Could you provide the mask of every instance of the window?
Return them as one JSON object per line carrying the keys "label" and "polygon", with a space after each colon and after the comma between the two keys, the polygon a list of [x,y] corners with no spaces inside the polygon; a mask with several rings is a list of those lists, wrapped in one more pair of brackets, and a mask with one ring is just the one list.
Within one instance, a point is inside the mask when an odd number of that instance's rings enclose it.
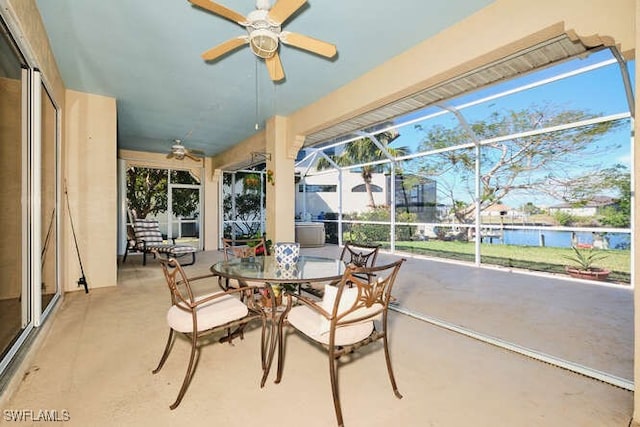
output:
{"label": "window", "polygon": [[[361,184],[354,186],[351,190],[351,192],[367,192],[367,189],[365,184]],[[381,192],[384,190],[379,186],[374,184],[370,184],[370,188],[371,192]]]}
{"label": "window", "polygon": [[335,193],[337,190],[337,185],[311,185],[307,184],[306,187],[302,184],[300,184],[299,187],[299,192],[315,193],[326,192],[331,192]]}

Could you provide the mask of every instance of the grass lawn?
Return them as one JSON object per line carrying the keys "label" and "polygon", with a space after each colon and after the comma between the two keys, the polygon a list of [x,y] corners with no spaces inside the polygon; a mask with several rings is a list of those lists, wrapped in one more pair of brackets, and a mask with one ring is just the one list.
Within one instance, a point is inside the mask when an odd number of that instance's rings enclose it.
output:
{"label": "grass lawn", "polygon": [[[491,244],[481,244],[481,263],[539,271],[565,274],[564,266],[573,263],[564,257],[574,255],[573,249],[568,248]],[[402,241],[396,242],[396,250],[435,257],[473,262],[475,258],[474,253],[476,245],[472,242],[430,240],[428,241]],[[607,257],[595,263],[597,267],[606,268],[612,270],[608,281],[630,284],[630,250],[606,250]],[[388,243],[384,242],[382,247],[389,247]]]}

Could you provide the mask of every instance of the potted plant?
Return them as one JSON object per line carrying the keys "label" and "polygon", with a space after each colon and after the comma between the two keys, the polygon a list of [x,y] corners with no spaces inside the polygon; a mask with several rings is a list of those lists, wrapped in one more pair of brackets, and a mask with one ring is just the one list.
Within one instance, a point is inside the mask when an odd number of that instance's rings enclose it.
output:
{"label": "potted plant", "polygon": [[[267,256],[271,254],[272,240],[266,238],[266,233],[262,235],[265,240],[264,248],[257,248],[256,255]],[[255,241],[246,243],[250,247],[256,246],[258,243],[257,239],[261,237],[259,232],[254,235],[247,238],[250,239],[255,239]]]}
{"label": "potted plant", "polygon": [[251,173],[253,174],[249,174],[244,177],[244,183],[247,188],[252,189],[258,189],[260,188],[261,180],[259,175],[257,174]]}
{"label": "potted plant", "polygon": [[607,257],[607,253],[597,252],[592,248],[585,249],[572,246],[574,254],[569,256],[565,255],[564,257],[572,261],[575,265],[571,266],[565,266],[565,270],[571,277],[586,279],[603,281],[607,279],[611,271],[605,268],[596,267],[593,265],[595,261],[601,260]]}

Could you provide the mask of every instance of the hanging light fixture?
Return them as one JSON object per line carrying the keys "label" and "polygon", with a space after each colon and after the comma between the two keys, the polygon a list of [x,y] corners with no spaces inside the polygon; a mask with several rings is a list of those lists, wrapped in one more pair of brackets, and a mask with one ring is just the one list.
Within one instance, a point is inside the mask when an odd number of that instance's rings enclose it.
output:
{"label": "hanging light fixture", "polygon": [[251,31],[249,36],[250,42],[250,47],[253,53],[260,58],[267,59],[273,57],[278,48],[278,39],[275,33],[268,29],[261,28]]}
{"label": "hanging light fixture", "polygon": [[280,25],[270,19],[268,14],[270,6],[269,1],[265,0],[258,0],[256,5],[257,9],[248,14],[247,19],[250,24],[246,27],[249,33],[249,41],[250,47],[253,53],[260,58],[267,59],[273,57],[277,50],[279,41],[278,37],[281,31]]}

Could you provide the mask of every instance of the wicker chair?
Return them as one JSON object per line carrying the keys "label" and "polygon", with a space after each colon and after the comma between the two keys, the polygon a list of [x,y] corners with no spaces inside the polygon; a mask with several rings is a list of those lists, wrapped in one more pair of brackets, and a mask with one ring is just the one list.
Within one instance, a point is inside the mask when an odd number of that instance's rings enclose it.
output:
{"label": "wicker chair", "polygon": [[171,306],[168,311],[167,318],[169,329],[169,336],[163,353],[158,366],[152,371],[155,375],[161,370],[171,350],[176,333],[180,333],[186,336],[191,342],[191,355],[185,376],[177,397],[174,403],[169,406],[174,410],[180,403],[189,385],[195,370],[197,352],[200,350],[199,339],[219,331],[226,331],[227,335],[220,339],[230,341],[237,336],[243,337],[243,329],[250,320],[262,319],[262,314],[255,310],[251,310],[241,301],[241,297],[252,293],[254,289],[247,287],[225,291],[219,291],[197,297],[193,294],[190,283],[194,281],[214,277],[209,275],[189,279],[178,261],[171,259],[157,258],[161,264],[171,296]]}
{"label": "wicker chair", "polygon": [[[343,419],[338,388],[338,370],[339,358],[377,340],[382,339],[389,380],[396,397],[403,398],[398,390],[392,368],[388,345],[388,332],[387,328],[389,303],[394,299],[391,294],[393,286],[400,268],[405,259],[401,259],[390,264],[369,268],[349,266],[338,286],[326,285],[322,301],[316,301],[301,295],[292,295],[296,305],[291,308],[286,320],[288,324],[313,342],[327,348],[333,399],[338,425],[343,426]],[[279,362],[276,382],[282,378],[282,366]],[[376,280],[371,283],[361,278],[375,275]],[[279,352],[284,352],[284,348],[279,348]],[[283,359],[280,353],[278,362]]]}

